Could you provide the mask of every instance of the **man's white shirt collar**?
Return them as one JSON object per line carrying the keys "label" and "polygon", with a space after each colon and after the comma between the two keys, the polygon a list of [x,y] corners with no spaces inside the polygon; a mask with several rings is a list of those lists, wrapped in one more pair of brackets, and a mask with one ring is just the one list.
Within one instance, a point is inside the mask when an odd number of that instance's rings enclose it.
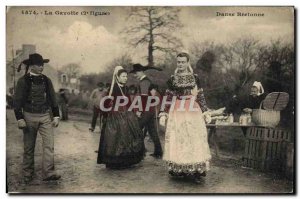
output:
{"label": "man's white shirt collar", "polygon": [[147,75],[143,75],[140,79],[141,80],[143,80],[146,76]]}
{"label": "man's white shirt collar", "polygon": [[38,74],[34,73],[30,72],[29,71],[30,75],[35,76],[39,76],[41,74]]}

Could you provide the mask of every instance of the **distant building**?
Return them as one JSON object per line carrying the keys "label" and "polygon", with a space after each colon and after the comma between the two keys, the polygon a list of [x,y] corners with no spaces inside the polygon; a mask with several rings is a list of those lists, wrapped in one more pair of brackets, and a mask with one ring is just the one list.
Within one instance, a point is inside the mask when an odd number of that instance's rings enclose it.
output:
{"label": "distant building", "polygon": [[8,93],[9,88],[13,88],[19,78],[24,75],[25,70],[23,66],[22,69],[18,74],[17,69],[17,68],[22,61],[28,58],[29,58],[29,54],[32,54],[36,52],[36,47],[35,45],[23,44],[21,49],[16,50],[15,54],[13,56],[13,60],[7,61],[6,66],[6,89]]}
{"label": "distant building", "polygon": [[[27,44],[23,44],[22,49],[18,49],[14,55],[12,60],[7,61],[6,66],[6,93],[8,93],[9,89],[14,87],[14,83],[16,85],[17,82],[19,78],[25,74],[25,66],[23,65],[20,72],[16,72],[19,65],[23,60],[28,59],[30,54],[36,53],[36,47],[35,45]],[[50,60],[49,64],[45,64],[44,70],[43,74],[47,75],[52,81],[54,88],[56,92],[61,88],[65,88],[69,90],[71,94],[72,93],[79,93],[80,83],[80,81],[78,77],[70,77],[66,74],[59,72],[51,66],[51,57],[47,57],[46,55],[43,55],[44,58],[50,59]]]}
{"label": "distant building", "polygon": [[80,91],[80,79],[78,77],[74,76],[69,76],[69,75],[64,73],[61,71],[59,71],[58,74],[61,88],[68,89],[70,93],[78,94]]}

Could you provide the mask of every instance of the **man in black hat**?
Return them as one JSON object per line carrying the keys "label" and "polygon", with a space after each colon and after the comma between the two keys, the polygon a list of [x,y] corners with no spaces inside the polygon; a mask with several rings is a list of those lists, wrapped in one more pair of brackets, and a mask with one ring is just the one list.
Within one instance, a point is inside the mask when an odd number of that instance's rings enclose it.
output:
{"label": "man in black hat", "polygon": [[139,117],[139,122],[141,129],[147,129],[150,136],[153,141],[154,145],[154,153],[150,155],[156,158],[161,158],[162,156],[162,149],[157,130],[155,120],[155,113],[153,110],[145,111],[145,107],[149,94],[149,88],[151,84],[151,80],[148,78],[144,72],[146,70],[151,69],[162,70],[157,68],[151,67],[145,67],[140,64],[133,64],[133,70],[129,73],[133,73],[135,77],[139,80],[139,86],[138,91],[142,99],[143,108],[143,112],[136,112]]}
{"label": "man in black hat", "polygon": [[[18,71],[20,71],[22,64],[26,65],[26,70],[25,75],[20,78],[17,83],[14,99],[14,110],[16,118],[18,122],[18,127],[23,130],[24,151],[23,160],[23,170],[24,182],[28,183],[32,180],[34,172],[34,153],[37,134],[39,132],[42,138],[43,156],[43,181],[58,180],[61,176],[54,171],[54,136],[53,127],[57,127],[59,123],[59,110],[55,95],[55,92],[51,80],[46,76],[42,74],[44,67],[44,63],[48,63],[50,59],[45,59],[39,54],[29,54],[29,59],[24,60],[19,66]],[[30,69],[29,73],[26,72]]]}

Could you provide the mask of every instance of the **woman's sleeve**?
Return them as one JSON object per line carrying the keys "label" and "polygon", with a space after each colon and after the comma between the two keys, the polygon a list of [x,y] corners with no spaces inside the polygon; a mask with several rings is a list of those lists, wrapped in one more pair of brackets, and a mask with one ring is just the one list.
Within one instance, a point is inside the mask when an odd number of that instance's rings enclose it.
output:
{"label": "woman's sleeve", "polygon": [[207,103],[206,102],[203,89],[201,87],[200,90],[197,96],[197,101],[199,104],[202,111],[203,112],[204,112],[208,111]]}
{"label": "woman's sleeve", "polygon": [[202,111],[203,112],[209,111],[208,110],[208,109],[204,93],[202,86],[202,85],[199,78],[197,77],[199,76],[195,76],[197,87],[198,85],[199,92],[197,96],[197,99],[196,100],[199,104]]}

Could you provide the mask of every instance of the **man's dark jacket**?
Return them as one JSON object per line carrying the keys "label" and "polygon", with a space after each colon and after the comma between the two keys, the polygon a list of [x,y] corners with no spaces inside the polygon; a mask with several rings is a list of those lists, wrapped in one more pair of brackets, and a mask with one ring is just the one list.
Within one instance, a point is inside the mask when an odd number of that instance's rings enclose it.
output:
{"label": "man's dark jacket", "polygon": [[19,79],[17,83],[16,90],[14,98],[14,107],[15,115],[17,120],[24,119],[23,113],[24,111],[32,113],[45,113],[51,110],[53,117],[59,117],[59,110],[55,95],[55,92],[51,81],[48,77],[44,75],[34,76],[27,73]]}

